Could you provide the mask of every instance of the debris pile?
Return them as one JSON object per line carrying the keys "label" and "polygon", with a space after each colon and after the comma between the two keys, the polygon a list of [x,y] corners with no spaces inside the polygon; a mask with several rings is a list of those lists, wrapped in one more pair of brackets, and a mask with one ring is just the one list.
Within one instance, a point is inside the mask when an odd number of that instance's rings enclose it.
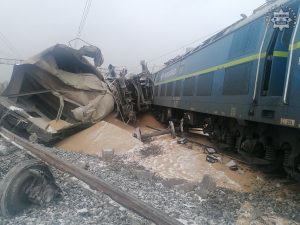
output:
{"label": "debris pile", "polygon": [[150,109],[152,103],[153,93],[153,81],[150,73],[145,62],[141,60],[142,72],[135,75],[128,75],[126,78],[127,70],[125,69],[121,70],[118,76],[113,65],[109,65],[108,72],[106,79],[112,89],[115,100],[117,106],[117,110],[123,122],[127,123],[131,122],[136,123],[136,112],[144,112]]}

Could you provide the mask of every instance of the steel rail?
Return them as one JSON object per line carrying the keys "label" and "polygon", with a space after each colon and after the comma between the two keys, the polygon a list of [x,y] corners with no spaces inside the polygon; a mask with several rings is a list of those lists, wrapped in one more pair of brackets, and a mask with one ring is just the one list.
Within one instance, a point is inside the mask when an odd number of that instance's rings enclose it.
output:
{"label": "steel rail", "polygon": [[61,159],[53,153],[52,153],[45,147],[41,145],[29,142],[23,138],[16,135],[4,128],[0,126],[0,135],[10,142],[23,150],[27,150],[27,151],[43,161],[48,164],[54,167],[75,177],[89,185],[91,189],[97,190],[102,192],[107,195],[112,199],[126,208],[131,210],[143,217],[153,222],[158,225],[183,225],[183,224],[164,213],[138,199],[130,194],[125,192],[106,182],[102,179],[83,169],[77,167],[68,162]]}

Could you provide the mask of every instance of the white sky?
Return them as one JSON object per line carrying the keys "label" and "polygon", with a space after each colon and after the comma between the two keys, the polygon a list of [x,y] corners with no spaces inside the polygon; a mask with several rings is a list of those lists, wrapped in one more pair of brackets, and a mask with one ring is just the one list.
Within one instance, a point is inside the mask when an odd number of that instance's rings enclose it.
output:
{"label": "white sky", "polygon": [[[132,72],[140,71],[139,62],[143,59],[147,61],[150,71],[155,66],[161,65],[165,61],[183,52],[188,45],[187,44],[220,30],[241,18],[240,13],[250,15],[254,9],[263,4],[265,0],[134,0],[93,0],[87,20],[82,35],[83,39],[99,47],[104,55],[104,66],[111,64],[118,66],[125,66]],[[66,44],[70,40],[75,38],[81,18],[85,0],[0,0],[0,30],[19,52],[20,57],[14,53],[0,40],[0,57],[27,58],[56,43]],[[0,81],[8,80],[11,72],[11,66],[0,65]],[[199,45],[200,40],[191,45]],[[182,48],[177,51],[172,50]]]}

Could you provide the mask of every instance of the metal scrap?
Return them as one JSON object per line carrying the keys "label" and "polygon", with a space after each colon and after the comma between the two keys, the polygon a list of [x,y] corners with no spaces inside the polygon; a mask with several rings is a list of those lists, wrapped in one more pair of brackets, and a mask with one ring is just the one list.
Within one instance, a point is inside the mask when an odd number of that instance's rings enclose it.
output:
{"label": "metal scrap", "polygon": [[169,121],[169,128],[164,130],[155,131],[151,133],[143,134],[141,132],[140,128],[136,128],[136,130],[134,134],[132,135],[141,141],[144,141],[152,137],[158,136],[166,134],[170,134],[172,138],[174,138],[176,137],[176,133],[174,125],[172,121]]}
{"label": "metal scrap", "polygon": [[106,79],[109,84],[114,96],[117,107],[117,111],[124,122],[129,123],[130,121],[135,122],[137,113],[149,110],[152,103],[153,95],[153,81],[150,73],[145,62],[143,60],[141,63],[142,68],[142,72],[138,74],[134,75],[127,75],[127,70],[125,69],[121,70],[118,76],[114,66],[109,65],[107,74]]}

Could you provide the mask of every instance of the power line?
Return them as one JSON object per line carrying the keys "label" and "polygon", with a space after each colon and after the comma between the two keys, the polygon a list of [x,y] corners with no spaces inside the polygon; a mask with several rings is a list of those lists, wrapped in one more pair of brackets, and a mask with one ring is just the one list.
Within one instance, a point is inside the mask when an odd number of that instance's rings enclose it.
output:
{"label": "power line", "polygon": [[219,32],[220,31],[216,31],[216,32],[206,35],[197,39],[182,46],[176,49],[170,51],[162,55],[155,58],[149,60],[148,62],[152,62],[158,60],[156,59],[161,59],[163,57],[178,51],[184,49],[184,48],[193,44],[209,37],[214,35],[215,34]]}
{"label": "power line", "polygon": [[[201,42],[200,41],[212,36],[218,33],[224,29],[220,29],[220,30],[214,32],[207,35],[201,37],[180,47],[169,51],[157,57],[153,58],[149,60],[147,60],[147,63],[152,63],[150,62],[156,61],[160,59],[173,53],[183,49],[186,47],[191,45],[197,42]],[[136,65],[138,66],[132,67],[128,70],[132,70],[139,67],[141,65]]]}
{"label": "power line", "polygon": [[79,38],[82,30],[82,27],[84,23],[86,17],[86,13],[88,8],[89,2],[89,0],[86,0],[82,15],[80,23],[78,29],[76,37]]}
{"label": "power line", "polygon": [[[78,30],[76,37],[78,39],[80,38],[83,30],[86,23],[87,15],[88,17],[89,12],[92,2],[92,0],[86,0],[82,15],[81,20],[79,25]],[[77,41],[75,44],[76,46]]]}
{"label": "power line", "polygon": [[0,33],[0,38],[2,41],[11,52],[16,55],[16,56],[21,57],[21,55],[18,51],[13,45],[5,36],[1,31]]}

